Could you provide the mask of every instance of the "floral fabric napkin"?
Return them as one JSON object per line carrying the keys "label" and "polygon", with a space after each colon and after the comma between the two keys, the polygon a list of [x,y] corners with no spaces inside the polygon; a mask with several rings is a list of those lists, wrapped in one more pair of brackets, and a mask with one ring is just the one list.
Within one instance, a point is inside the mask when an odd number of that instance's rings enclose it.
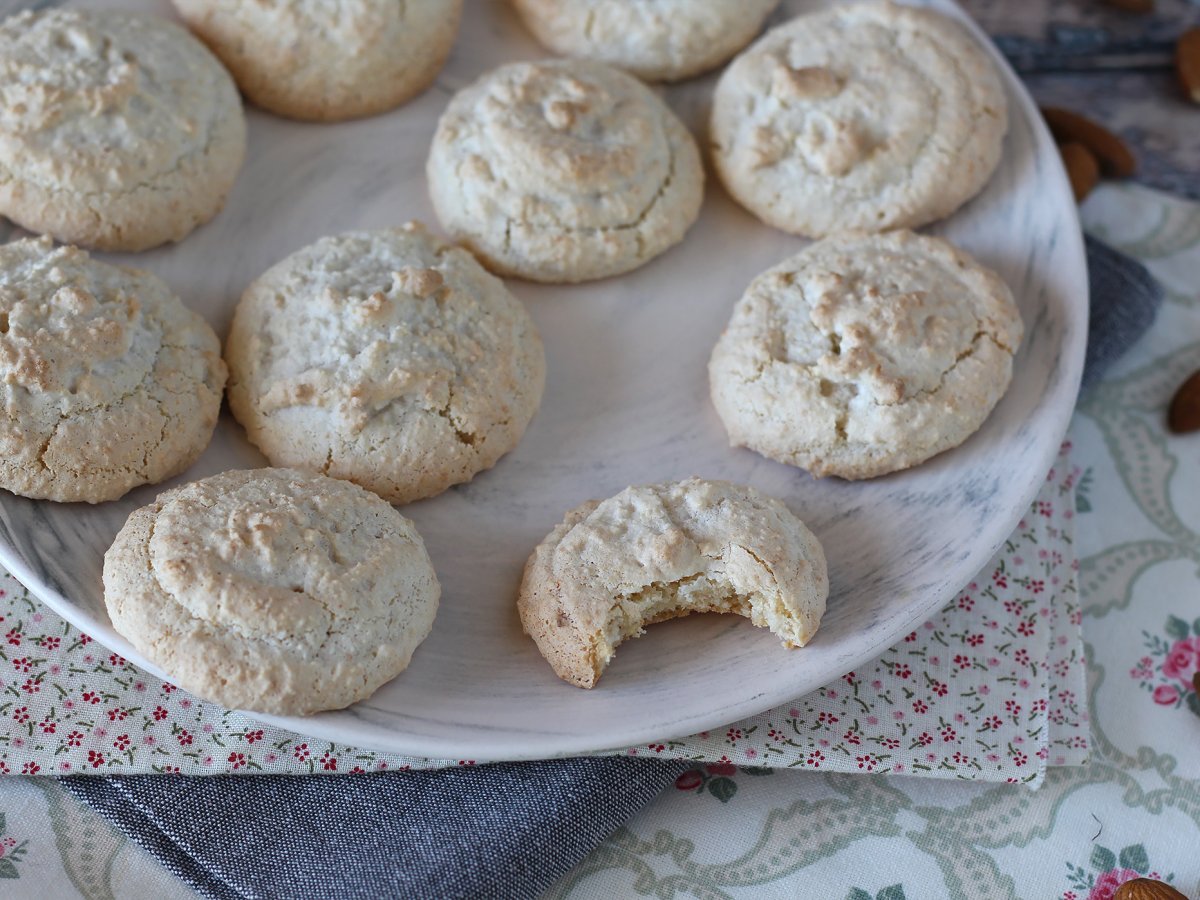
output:
{"label": "floral fabric napkin", "polygon": [[728,728],[636,750],[639,755],[650,753],[747,766],[796,767],[845,772],[890,772],[977,780],[1040,783],[1048,765],[1082,765],[1087,761],[1089,745],[1074,533],[1075,495],[1081,471],[1070,462],[1068,442],[1027,515],[991,562],[946,608],[877,659],[809,695]]}
{"label": "floral fabric napkin", "polygon": [[[720,730],[602,753],[726,764],[870,772],[889,771],[931,776],[1038,783],[1048,765],[1080,765],[1087,757],[1087,731],[1072,531],[1077,473],[1065,449],[1028,515],[988,567],[948,607],[875,661],[790,704]],[[35,600],[7,572],[0,575],[0,774],[109,774],[346,773],[472,765],[484,760],[427,760],[368,751],[285,732],[199,699],[153,677],[91,640]]]}

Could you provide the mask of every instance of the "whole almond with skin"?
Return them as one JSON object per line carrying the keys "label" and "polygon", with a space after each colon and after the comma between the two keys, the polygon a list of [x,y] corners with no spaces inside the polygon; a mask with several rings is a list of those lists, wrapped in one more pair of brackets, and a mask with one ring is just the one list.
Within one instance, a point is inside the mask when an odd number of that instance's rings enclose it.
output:
{"label": "whole almond with skin", "polygon": [[1136,160],[1130,150],[1120,138],[1103,126],[1076,113],[1061,108],[1043,107],[1041,112],[1052,134],[1060,144],[1076,142],[1085,146],[1097,158],[1102,174],[1111,177],[1124,178],[1132,175],[1136,169]]}
{"label": "whole almond with skin", "polygon": [[1171,402],[1168,413],[1168,428],[1178,435],[1200,430],[1200,370],[1190,376],[1177,390]]}
{"label": "whole almond with skin", "polygon": [[1113,900],[1189,900],[1186,896],[1165,882],[1155,880],[1148,878],[1138,878],[1121,884],[1113,896]]}
{"label": "whole almond with skin", "polygon": [[1082,143],[1070,142],[1061,145],[1059,149],[1077,203],[1081,203],[1099,182],[1100,171],[1097,159]]}
{"label": "whole almond with skin", "polygon": [[1193,27],[1182,34],[1176,43],[1175,58],[1175,68],[1178,79],[1186,94],[1193,102],[1200,103],[1200,27]]}

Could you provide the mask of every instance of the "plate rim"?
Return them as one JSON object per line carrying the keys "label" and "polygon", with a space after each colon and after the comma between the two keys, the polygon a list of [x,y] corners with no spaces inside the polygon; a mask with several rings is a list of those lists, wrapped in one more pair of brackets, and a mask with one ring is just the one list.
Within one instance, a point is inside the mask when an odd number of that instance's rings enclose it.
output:
{"label": "plate rim", "polygon": [[[612,752],[595,746],[600,738],[604,748],[624,748],[721,727],[789,702],[826,683],[827,674],[794,678],[765,688],[748,697],[707,714],[692,715],[664,735],[661,726],[637,725],[603,735],[558,734],[553,752],[545,751],[546,734],[529,734],[522,743],[518,734],[509,734],[497,744],[486,735],[455,741],[452,747],[447,737],[374,729],[361,740],[336,712],[306,717],[268,715],[245,710],[237,710],[252,719],[308,737],[376,751],[429,759],[444,759],[467,755],[479,761],[513,761],[556,758]],[[1087,324],[1090,305],[1089,286],[1085,277],[1076,290],[1063,296],[1068,314],[1057,366],[1059,377],[1046,397],[1065,404],[1069,400],[1068,413],[1048,431],[1056,439],[1047,441],[1042,457],[1030,461],[1028,472],[1048,471],[1068,430],[1080,388],[1087,345]],[[164,681],[172,681],[164,671],[140,655],[126,639],[35,576],[32,568],[7,542],[0,542],[0,563],[38,599],[80,631]],[[1055,144],[1027,88],[984,30],[953,0],[926,0],[921,4],[939,7],[960,22],[983,47],[997,67],[1018,110],[1032,132],[1035,158],[1056,158]],[[876,657],[925,620],[954,593],[947,589],[910,602],[907,613],[896,616],[892,626],[854,652],[848,671]],[[1062,165],[1051,167],[1044,175],[1058,195],[1056,205],[1069,205],[1078,226],[1078,212]],[[973,573],[986,563],[1006,539],[1009,529],[994,543],[974,544],[961,565]],[[1085,242],[1081,226],[1061,236],[1082,272],[1087,273]],[[1042,482],[1038,473],[1021,494],[1013,526],[1037,494]],[[369,710],[370,698],[354,706]],[[6,512],[4,498],[0,495],[0,514]],[[488,752],[488,746],[497,746],[498,753]]]}

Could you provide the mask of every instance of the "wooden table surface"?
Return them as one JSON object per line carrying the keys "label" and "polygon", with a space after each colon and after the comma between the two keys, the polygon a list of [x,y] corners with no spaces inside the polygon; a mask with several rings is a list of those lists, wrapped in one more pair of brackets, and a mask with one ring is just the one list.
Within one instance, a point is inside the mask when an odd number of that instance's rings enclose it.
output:
{"label": "wooden table surface", "polygon": [[1157,0],[1153,14],[1123,12],[1099,0],[959,0],[999,44],[1026,81],[1039,103],[1070,108],[1107,124],[1134,147],[1139,158],[1138,182],[1170,192],[1200,200],[1200,106],[1186,99],[1173,74],[1174,41],[1186,28],[1200,26],[1200,3],[1183,0]]}

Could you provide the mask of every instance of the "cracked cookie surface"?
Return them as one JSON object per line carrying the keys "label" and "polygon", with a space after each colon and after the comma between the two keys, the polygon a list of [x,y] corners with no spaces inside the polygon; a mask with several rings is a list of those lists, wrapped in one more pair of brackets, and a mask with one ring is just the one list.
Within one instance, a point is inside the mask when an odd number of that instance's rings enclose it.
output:
{"label": "cracked cookie surface", "polygon": [[273,463],[351,480],[398,504],[432,496],[489,468],[517,444],[540,403],[545,381],[544,353],[538,331],[522,304],[466,251],[434,237],[416,222],[402,227],[326,237],[275,264],[246,290],[237,308],[227,344],[230,407],[252,441]]}
{"label": "cracked cookie surface", "polygon": [[715,169],[733,197],[768,225],[816,238],[846,229],[884,230],[918,226],[948,216],[982,189],[1000,161],[1007,124],[1007,99],[996,68],[989,56],[959,24],[939,13],[888,2],[843,3],[825,11],[803,15],[770,31],[734,61],[722,76],[714,95],[710,132]]}
{"label": "cracked cookie surface", "polygon": [[743,485],[692,478],[683,481],[628,488],[606,501],[588,501],[570,512],[533,552],[526,565],[517,605],[524,629],[560,678],[580,687],[593,688],[623,640],[641,635],[646,625],[697,612],[735,613],[771,630],[788,647],[804,646],[818,629],[829,589],[824,553],[818,540],[782,502]]}
{"label": "cracked cookie surface", "polygon": [[546,282],[577,282],[630,272],[680,241],[698,215],[703,194],[703,171],[696,143],[683,123],[656,95],[634,77],[602,64],[579,59],[503,65],[456,94],[439,122],[427,164],[429,188],[435,210],[444,227],[495,272]]}
{"label": "cracked cookie surface", "polygon": [[779,5],[779,0],[654,0],[650,2],[623,0],[513,0],[513,5],[538,41],[558,54],[602,61],[650,81],[673,81],[697,75],[722,64],[744,46],[758,33],[769,14]]}
{"label": "cracked cookie surface", "polygon": [[189,27],[222,59],[251,103],[278,114],[302,120],[331,121],[377,114],[401,104],[424,90],[435,79],[455,41],[463,0],[273,0],[269,2],[243,2],[239,0],[171,0]]}
{"label": "cracked cookie surface", "polygon": [[1007,388],[1024,327],[1011,293],[999,276],[944,240],[904,230],[885,234],[847,233],[820,241],[754,279],[741,299],[709,359],[711,397],[733,444],[823,476],[863,479],[910,467],[961,443],[980,427]]}
{"label": "cracked cookie surface", "polygon": [[342,708],[368,696],[407,667],[414,651],[432,629],[440,595],[440,587],[422,539],[411,522],[380,498],[351,483],[285,469],[229,471],[161,494],[153,503],[132,513],[104,558],[104,599],[115,629],[183,688],[224,706],[280,715],[303,715],[320,710]]}
{"label": "cracked cookie surface", "polygon": [[218,340],[206,322],[182,303],[161,280],[147,272],[109,265],[93,259],[82,249],[54,245],[48,237],[0,244],[0,392],[5,409],[0,421],[0,487],[30,498],[97,503],[118,498],[137,485],[159,482],[188,468],[207,447],[216,424],[226,375]]}
{"label": "cracked cookie surface", "polygon": [[28,230],[52,235],[60,241],[105,250],[137,251],[182,238],[219,212],[240,168],[245,151],[246,125],[238,92],[230,75],[202,44],[180,27],[163,19],[120,12],[53,9],[41,12],[22,12],[0,22],[0,213]]}

